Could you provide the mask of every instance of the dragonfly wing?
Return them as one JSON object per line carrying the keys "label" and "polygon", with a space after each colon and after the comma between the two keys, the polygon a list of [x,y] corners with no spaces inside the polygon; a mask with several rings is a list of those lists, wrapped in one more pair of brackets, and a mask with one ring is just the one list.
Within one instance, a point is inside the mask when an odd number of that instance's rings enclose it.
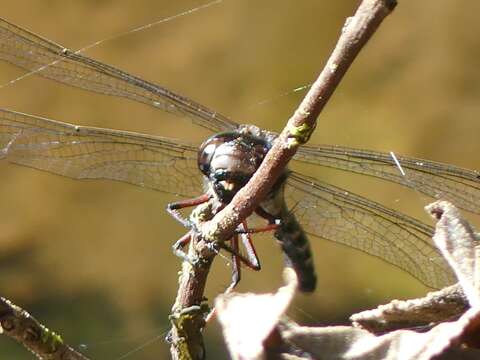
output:
{"label": "dragonfly wing", "polygon": [[124,182],[182,196],[196,196],[202,192],[202,176],[197,167],[197,148],[168,139],[115,130],[78,126],[7,110],[0,109],[0,157],[15,163],[51,172],[60,175],[76,179],[106,179]]}
{"label": "dragonfly wing", "polygon": [[330,185],[318,181],[293,172],[288,179],[285,191],[287,203],[307,233],[314,236],[346,245],[378,257],[406,271],[426,285],[433,288],[439,288],[455,283],[455,278],[448,265],[432,242],[433,229],[415,219],[394,211],[372,201]]}
{"label": "dragonfly wing", "polygon": [[176,94],[158,85],[148,82],[114,67],[71,51],[53,42],[8,22],[0,18],[0,59],[11,63],[28,71],[32,71],[44,77],[72,86],[103,94],[126,98],[158,108],[171,113],[188,117],[195,124],[216,132],[235,129],[238,125],[226,117],[207,108],[183,96]]}
{"label": "dragonfly wing", "polygon": [[414,189],[434,198],[439,198],[450,201],[460,208],[476,213],[480,213],[480,172],[461,168],[452,165],[420,159],[398,156],[397,160],[405,173],[403,176],[394,159],[390,154],[380,152],[328,145],[304,146],[299,149],[295,157],[298,161],[320,165],[376,177],[403,185]]}

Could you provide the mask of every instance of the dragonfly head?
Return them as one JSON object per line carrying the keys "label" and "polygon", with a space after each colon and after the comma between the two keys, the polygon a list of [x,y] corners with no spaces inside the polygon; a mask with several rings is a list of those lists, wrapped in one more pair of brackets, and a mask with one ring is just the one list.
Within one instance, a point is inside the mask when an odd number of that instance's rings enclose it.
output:
{"label": "dragonfly head", "polygon": [[269,143],[263,139],[249,134],[243,134],[236,132],[225,132],[214,135],[206,140],[200,147],[198,155],[198,165],[203,174],[208,178],[213,189],[221,201],[226,203],[230,201],[237,192],[241,188],[246,184],[258,168],[263,160],[270,147]]}

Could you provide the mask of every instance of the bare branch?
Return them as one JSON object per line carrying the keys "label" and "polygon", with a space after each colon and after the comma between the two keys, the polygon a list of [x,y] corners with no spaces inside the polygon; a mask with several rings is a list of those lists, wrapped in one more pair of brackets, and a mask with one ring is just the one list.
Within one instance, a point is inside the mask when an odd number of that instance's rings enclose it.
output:
{"label": "bare branch", "polygon": [[0,326],[2,333],[14,339],[25,347],[40,359],[57,360],[89,360],[84,356],[63,342],[61,337],[41,324],[26,311],[4,298],[0,296]]}

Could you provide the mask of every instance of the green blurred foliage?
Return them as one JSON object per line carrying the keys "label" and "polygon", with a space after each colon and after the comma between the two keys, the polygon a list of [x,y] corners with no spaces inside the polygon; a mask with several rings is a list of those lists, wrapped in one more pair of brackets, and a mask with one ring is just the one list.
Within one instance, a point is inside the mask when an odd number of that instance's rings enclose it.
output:
{"label": "green blurred foliage", "polygon": [[[1,294],[25,308],[69,342],[96,359],[166,359],[169,347],[162,341],[168,326],[167,316],[174,299],[180,262],[171,254],[171,245],[185,231],[163,211],[172,197],[129,185],[102,181],[88,182],[75,181],[1,162],[0,167],[0,269]],[[478,17],[480,3],[443,1],[401,2],[360,55],[322,115],[312,142],[338,144],[399,153],[478,169],[480,96],[480,43]],[[241,122],[250,122],[276,131],[281,128],[305,93],[292,90],[315,79],[334,45],[345,18],[353,12],[358,1],[277,1],[227,0],[218,5],[100,45],[86,54],[186,95]],[[298,297],[291,315],[301,323],[345,323],[350,314],[392,299],[420,295],[427,290],[414,279],[380,261],[350,249],[313,239],[313,245],[319,277],[319,289],[312,295]],[[66,46],[75,49],[200,5],[201,1],[94,1],[20,0],[2,4],[2,17]],[[170,136],[198,142],[207,135],[183,122],[145,106],[71,89],[40,78],[31,77],[1,89],[0,106],[69,122]],[[326,170],[315,175],[429,222],[421,207],[429,200],[418,194],[378,181]],[[271,291],[281,284],[282,254],[267,236],[256,241],[263,268],[260,273],[245,272],[239,291]],[[226,261],[218,257],[209,281],[208,298],[222,292],[230,281]],[[213,358],[226,358],[218,326],[213,324],[206,330],[208,350]],[[32,356],[6,338],[0,338],[0,355],[9,359],[28,359]],[[22,74],[17,69],[0,63],[0,85]]]}

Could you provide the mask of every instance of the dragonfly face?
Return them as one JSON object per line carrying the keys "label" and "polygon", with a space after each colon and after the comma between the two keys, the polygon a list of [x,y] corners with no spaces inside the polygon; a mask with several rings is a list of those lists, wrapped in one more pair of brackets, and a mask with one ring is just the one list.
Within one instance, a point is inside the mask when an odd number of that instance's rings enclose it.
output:
{"label": "dragonfly face", "polygon": [[[76,53],[8,22],[0,19],[0,59],[11,63],[27,71],[34,71],[44,77],[71,86],[102,94],[133,100],[190,120],[193,126],[200,126],[216,134],[205,143],[199,156],[198,147],[176,140],[161,137],[115,130],[77,126],[0,108],[0,157],[14,163],[39,169],[75,179],[106,179],[123,182],[185,197],[193,197],[203,193],[202,180],[205,175],[211,180],[219,197],[228,201],[253,173],[270,145],[274,136],[262,136],[262,130],[252,128],[249,137],[247,128],[185,97],[113,67]],[[286,215],[293,207],[295,217],[309,236],[325,239],[355,248],[382,259],[406,271],[430,287],[438,288],[454,282],[456,278],[431,241],[432,228],[413,218],[395,211],[373,201],[306,175],[291,171],[282,184],[284,207],[278,205],[277,191],[261,205],[269,213],[275,216]],[[316,166],[323,166],[374,177],[406,186],[429,196],[449,200],[459,207],[480,214],[480,175],[477,171],[421,159],[397,157],[406,175],[401,174],[392,156],[387,153],[330,145],[306,145],[298,150],[294,160]],[[295,221],[285,221],[285,228],[292,234],[298,231]],[[294,256],[294,247],[282,245],[282,249]],[[305,263],[311,262],[311,256],[304,256]],[[250,155],[243,157],[240,150],[245,150]],[[227,157],[234,159],[232,163],[225,161]],[[267,140],[264,144],[256,138]],[[304,270],[310,269],[310,263]]]}
{"label": "dragonfly face", "polygon": [[[275,135],[251,125],[245,125],[240,127],[238,131],[220,133],[212,136],[201,145],[198,157],[198,165],[203,174],[207,177],[210,189],[222,204],[226,204],[231,201],[233,197],[250,179],[257,170],[271,146]],[[296,271],[299,281],[299,290],[306,292],[314,291],[316,284],[316,278],[311,250],[307,236],[293,214],[289,212],[284,197],[284,186],[287,176],[286,170],[254,212],[268,221],[270,225],[276,224],[274,235],[284,253],[286,265],[291,267]],[[240,269],[237,264],[242,260],[236,251],[238,239],[235,234],[232,240],[232,254],[233,272],[231,289],[237,284],[240,278]],[[250,268],[260,270],[259,261],[249,237],[244,244],[252,250],[246,252],[251,254],[250,258],[245,261],[246,265],[259,264]],[[242,224],[243,230],[248,230],[246,220]],[[180,202],[174,206],[178,207]],[[189,200],[185,204],[190,204]]]}
{"label": "dragonfly face", "polygon": [[208,178],[211,188],[221,202],[226,203],[230,202],[233,197],[250,179],[260,165],[271,146],[266,140],[248,133],[232,132],[218,133],[209,138],[200,146],[198,158],[198,163],[200,171]]}

